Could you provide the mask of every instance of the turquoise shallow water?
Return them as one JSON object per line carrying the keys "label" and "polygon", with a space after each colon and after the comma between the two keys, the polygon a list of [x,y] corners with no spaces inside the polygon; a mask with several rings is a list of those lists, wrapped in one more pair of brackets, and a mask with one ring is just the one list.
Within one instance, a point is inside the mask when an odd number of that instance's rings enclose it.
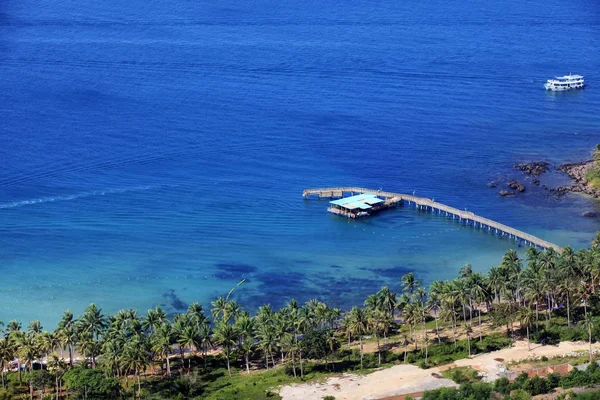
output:
{"label": "turquoise shallow water", "polygon": [[[38,318],[51,327],[65,308],[79,313],[92,300],[109,312],[130,307],[145,309],[160,303],[170,312],[180,311],[193,301],[207,303],[246,277],[235,296],[251,308],[265,301],[278,305],[290,299],[320,298],[343,308],[357,303],[384,284],[397,285],[402,274],[414,270],[423,281],[451,278],[467,261],[480,271],[496,263],[512,243],[403,207],[364,221],[349,221],[326,214],[326,202],[301,198],[304,187],[353,185],[412,193],[475,212],[562,245],[585,246],[600,224],[580,215],[598,207],[594,201],[573,194],[557,200],[534,188],[515,198],[502,198],[485,184],[511,174],[514,162],[544,158],[556,164],[585,158],[598,140],[600,97],[598,86],[600,21],[597,5],[589,0],[461,3],[408,1],[397,4],[364,1],[283,3],[264,0],[253,2],[170,2],[10,1],[0,4],[0,140],[0,320]],[[572,71],[586,76],[589,87],[579,92],[552,94],[542,90],[544,79]],[[549,182],[564,179],[554,172],[543,178]]]}

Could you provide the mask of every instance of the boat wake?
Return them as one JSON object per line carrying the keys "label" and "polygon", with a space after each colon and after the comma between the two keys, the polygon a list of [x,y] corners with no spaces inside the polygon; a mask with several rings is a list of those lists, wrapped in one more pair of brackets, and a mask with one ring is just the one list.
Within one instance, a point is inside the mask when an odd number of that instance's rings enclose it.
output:
{"label": "boat wake", "polygon": [[146,190],[153,188],[153,186],[139,186],[127,188],[98,190],[88,191],[70,195],[44,197],[32,199],[17,201],[9,203],[0,204],[0,209],[7,209],[52,202],[67,201],[90,197],[107,195]]}

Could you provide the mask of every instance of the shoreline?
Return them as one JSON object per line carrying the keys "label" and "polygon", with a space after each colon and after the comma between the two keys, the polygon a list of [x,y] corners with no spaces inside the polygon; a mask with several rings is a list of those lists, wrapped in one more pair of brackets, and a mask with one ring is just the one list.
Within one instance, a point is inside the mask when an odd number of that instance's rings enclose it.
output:
{"label": "shoreline", "polygon": [[573,180],[573,184],[569,186],[565,186],[557,188],[557,191],[562,189],[562,190],[574,193],[581,193],[586,194],[596,199],[600,198],[600,190],[597,189],[591,186],[586,178],[586,175],[595,164],[595,160],[587,160],[582,162],[563,164],[556,168],[558,170],[568,175]]}

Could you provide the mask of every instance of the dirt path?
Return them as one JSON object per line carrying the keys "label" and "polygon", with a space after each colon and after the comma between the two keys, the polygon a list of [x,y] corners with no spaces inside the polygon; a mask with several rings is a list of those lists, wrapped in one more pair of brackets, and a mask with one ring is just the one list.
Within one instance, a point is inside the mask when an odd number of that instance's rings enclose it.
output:
{"label": "dirt path", "polygon": [[[347,374],[327,379],[324,383],[304,384],[285,386],[280,389],[280,394],[283,400],[319,400],[328,395],[335,396],[336,400],[364,400],[379,399],[383,397],[417,392],[439,388],[457,386],[454,382],[441,377],[440,367],[424,370],[412,365],[399,365],[366,375],[359,375]],[[470,366],[486,374],[484,380],[493,381],[497,379],[505,368],[506,363],[544,356],[548,357],[565,356],[578,351],[588,351],[588,344],[583,342],[562,342],[557,346],[544,346],[536,345],[529,351],[526,342],[519,341],[511,348],[501,350],[476,356],[470,359],[463,359],[455,362],[453,366]],[[600,350],[600,344],[594,344],[594,350]]]}

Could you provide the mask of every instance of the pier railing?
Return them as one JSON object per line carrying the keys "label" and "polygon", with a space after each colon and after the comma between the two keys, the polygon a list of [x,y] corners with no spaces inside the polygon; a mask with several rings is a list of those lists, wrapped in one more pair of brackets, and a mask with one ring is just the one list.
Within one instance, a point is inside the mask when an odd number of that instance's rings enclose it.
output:
{"label": "pier railing", "polygon": [[371,194],[386,198],[389,203],[399,203],[405,201],[415,204],[418,208],[428,210],[440,214],[445,213],[445,215],[464,222],[468,224],[472,223],[474,227],[485,228],[525,242],[530,245],[546,249],[552,248],[558,252],[562,252],[563,248],[559,246],[522,231],[513,228],[490,219],[479,216],[470,211],[462,210],[437,202],[431,199],[410,195],[356,187],[337,187],[333,188],[321,188],[305,189],[302,196],[317,195],[320,197],[342,197],[346,194]]}

